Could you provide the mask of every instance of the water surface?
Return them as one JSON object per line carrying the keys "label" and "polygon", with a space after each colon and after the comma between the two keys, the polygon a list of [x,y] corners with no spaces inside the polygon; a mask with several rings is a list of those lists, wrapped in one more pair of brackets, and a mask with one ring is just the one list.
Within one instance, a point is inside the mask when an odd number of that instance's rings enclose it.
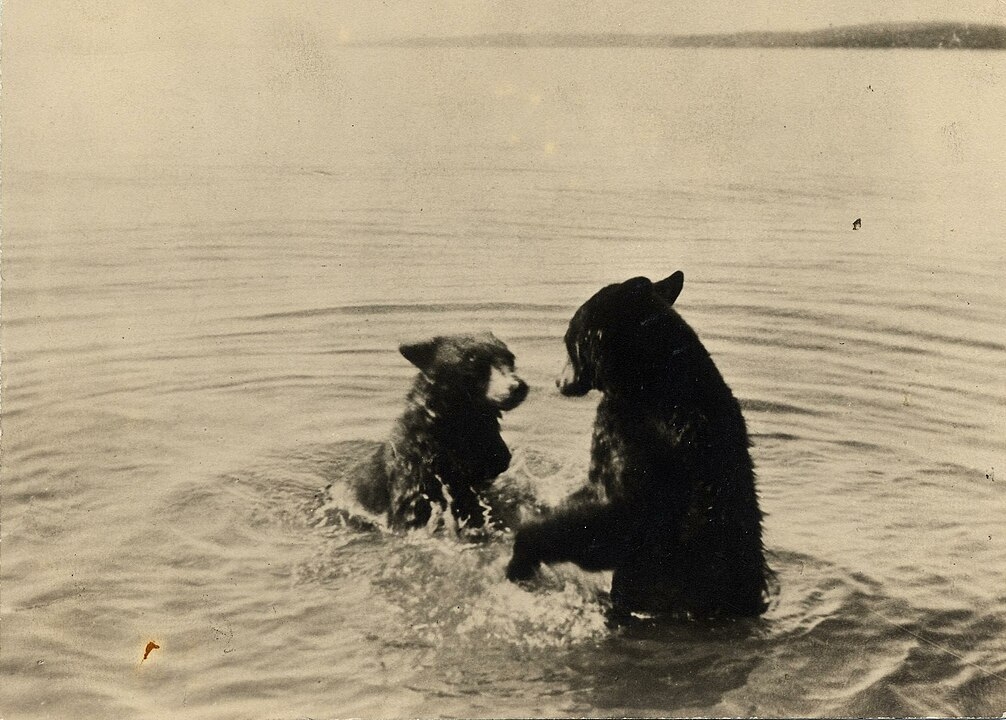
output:
{"label": "water surface", "polygon": [[[3,257],[3,709],[10,717],[151,717],[234,718],[601,715],[998,715],[1006,710],[1006,546],[1002,532],[1006,422],[1005,246],[1004,55],[976,53],[735,50],[363,50],[292,42],[275,54],[213,51],[31,57],[30,52],[5,61],[5,88],[21,99],[7,114]],[[753,438],[768,544],[782,590],[760,622],[609,629],[603,619],[606,577],[557,566],[532,593],[503,581],[507,541],[471,547],[438,538],[365,533],[318,523],[319,490],[390,429],[413,374],[397,344],[444,332],[491,329],[513,349],[533,394],[503,421],[516,475],[554,501],[584,480],[595,397],[563,399],[552,388],[568,317],[600,285],[640,274],[659,279],[680,267],[688,278],[677,307],[701,336],[742,403]]]}

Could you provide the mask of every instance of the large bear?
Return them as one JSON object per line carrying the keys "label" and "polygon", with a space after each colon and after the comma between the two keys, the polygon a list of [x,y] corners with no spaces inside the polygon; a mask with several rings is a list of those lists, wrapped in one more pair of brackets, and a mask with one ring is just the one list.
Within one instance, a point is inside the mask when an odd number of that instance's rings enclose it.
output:
{"label": "large bear", "polygon": [[768,569],[763,554],[761,519],[745,423],[738,403],[694,331],[672,307],[683,287],[684,275],[679,271],[657,283],[642,276],[603,288],[577,310],[564,337],[569,361],[558,385],[563,395],[582,396],[595,389],[603,393],[596,415],[588,483],[548,516],[522,526],[516,533],[507,575],[512,582],[532,578],[540,563],[572,562],[589,571],[614,570],[610,597],[616,617],[638,612],[709,617],[726,615],[755,616],[766,610]]}

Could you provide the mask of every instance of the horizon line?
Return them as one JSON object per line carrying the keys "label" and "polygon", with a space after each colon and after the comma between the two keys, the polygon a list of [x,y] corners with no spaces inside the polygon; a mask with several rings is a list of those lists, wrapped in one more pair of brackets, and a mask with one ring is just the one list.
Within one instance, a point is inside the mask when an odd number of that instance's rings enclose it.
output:
{"label": "horizon line", "polygon": [[439,36],[414,36],[345,43],[349,46],[366,47],[454,47],[459,48],[500,47],[555,48],[597,47],[736,48],[782,48],[971,49],[1006,50],[1006,25],[947,21],[919,21],[915,22],[868,23],[834,26],[810,30],[749,31],[702,33],[645,32],[614,32],[508,31]]}

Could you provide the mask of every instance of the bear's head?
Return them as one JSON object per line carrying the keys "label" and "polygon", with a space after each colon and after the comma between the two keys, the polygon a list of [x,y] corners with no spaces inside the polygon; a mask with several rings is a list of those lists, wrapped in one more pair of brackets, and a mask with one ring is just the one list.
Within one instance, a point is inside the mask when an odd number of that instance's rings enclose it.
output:
{"label": "bear's head", "polygon": [[580,397],[593,389],[605,391],[630,389],[641,377],[667,368],[668,358],[676,352],[675,344],[684,348],[695,335],[671,307],[682,290],[684,277],[680,270],[655,284],[645,277],[638,277],[602,288],[579,308],[571,319],[565,337],[568,359],[562,374],[555,382],[563,395]]}
{"label": "bear's head", "polygon": [[515,372],[515,357],[505,344],[488,331],[480,334],[439,336],[429,340],[400,346],[400,353],[419,369],[441,398],[478,406],[487,406],[498,411],[508,411],[518,406],[527,396],[529,387]]}

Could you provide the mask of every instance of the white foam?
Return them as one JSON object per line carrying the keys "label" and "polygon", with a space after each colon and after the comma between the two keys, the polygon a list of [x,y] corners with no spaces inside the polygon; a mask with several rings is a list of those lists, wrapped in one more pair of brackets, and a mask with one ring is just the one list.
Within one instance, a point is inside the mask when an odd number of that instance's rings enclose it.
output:
{"label": "white foam", "polygon": [[542,568],[537,585],[529,589],[503,580],[503,566],[489,568],[490,574],[498,569],[501,580],[487,587],[481,595],[475,598],[467,609],[467,617],[457,625],[458,635],[483,635],[494,640],[535,648],[562,647],[599,641],[609,636],[603,605],[599,600],[599,592],[607,587],[604,574],[589,575],[572,568]]}

